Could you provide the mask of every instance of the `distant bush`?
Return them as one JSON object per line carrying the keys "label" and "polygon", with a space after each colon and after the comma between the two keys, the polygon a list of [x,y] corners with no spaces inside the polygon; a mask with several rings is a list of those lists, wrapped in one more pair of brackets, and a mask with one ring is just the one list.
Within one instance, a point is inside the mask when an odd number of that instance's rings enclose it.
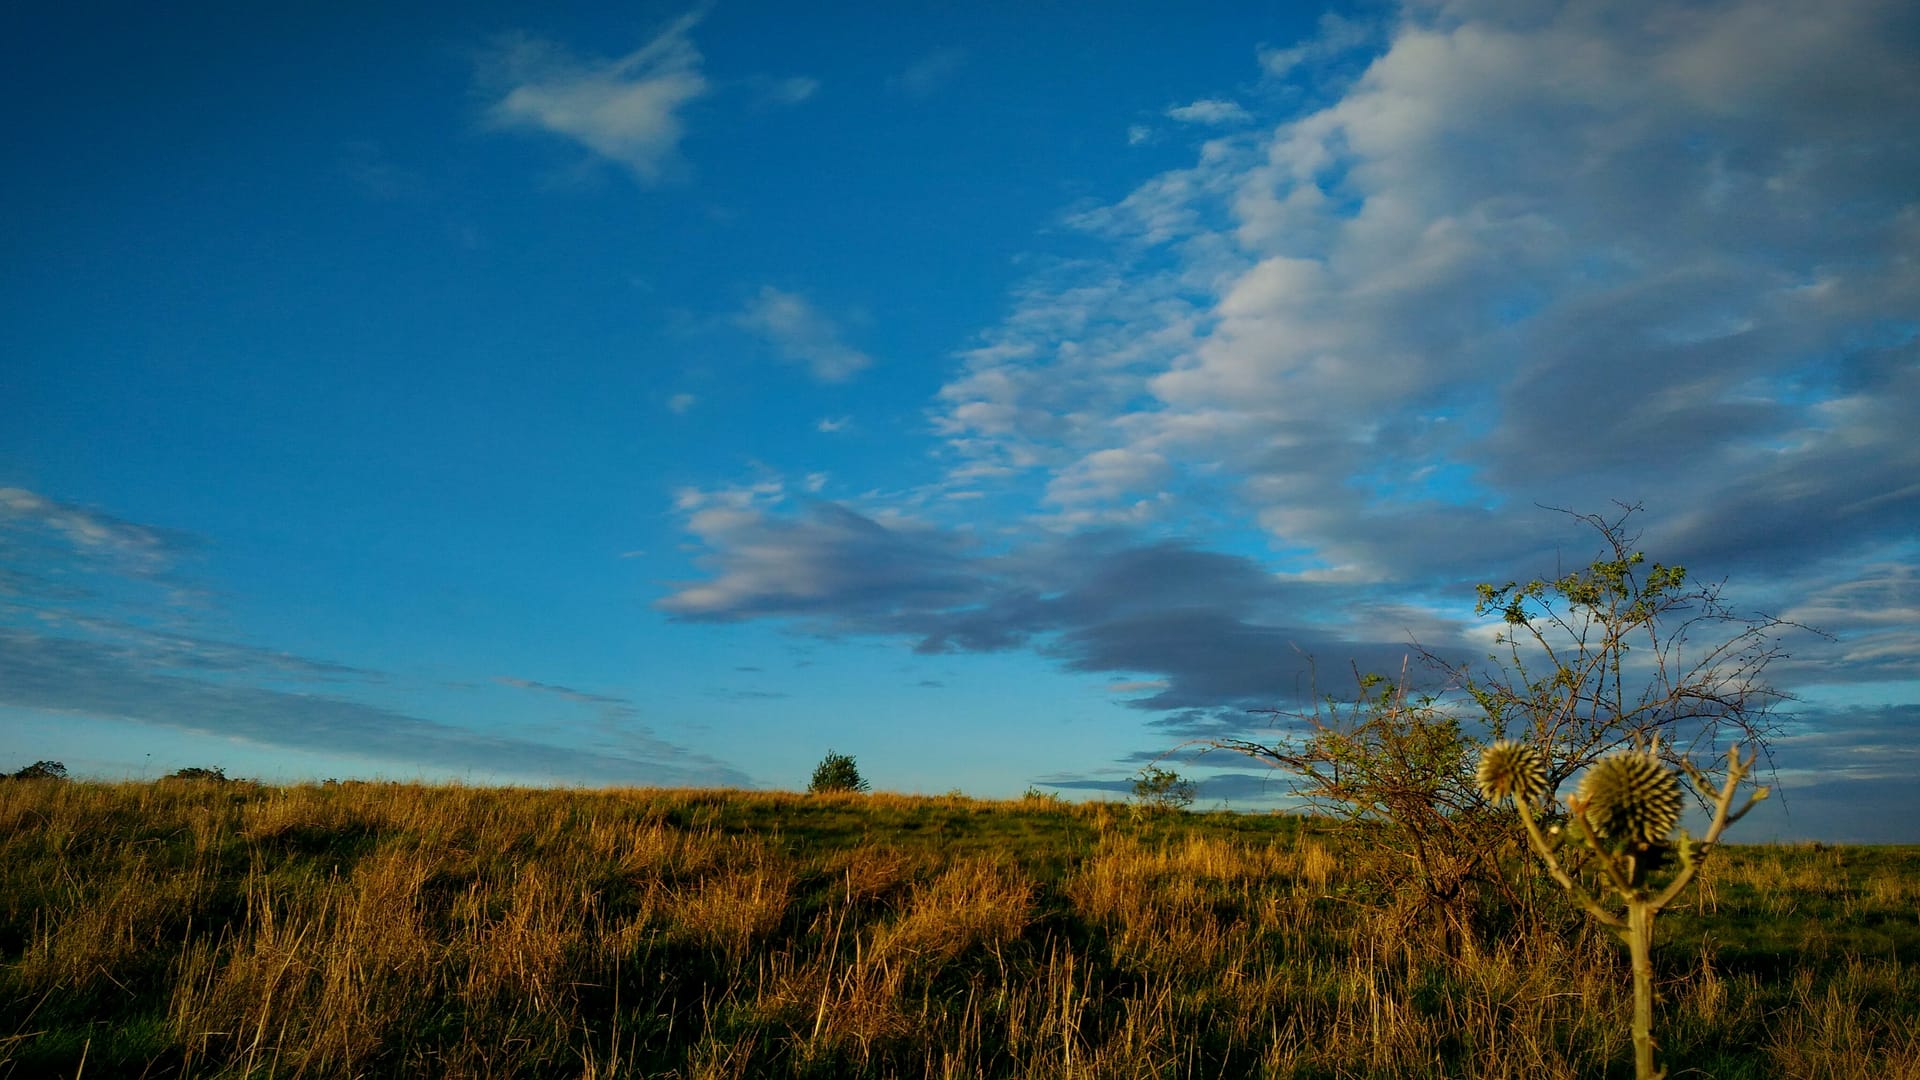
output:
{"label": "distant bush", "polygon": [[1157,766],[1149,766],[1140,773],[1133,783],[1132,797],[1140,807],[1147,810],[1169,812],[1185,810],[1195,800],[1196,784],[1175,771]]}
{"label": "distant bush", "polygon": [[230,778],[225,773],[223,767],[187,767],[175,771],[167,775],[166,779],[193,781],[206,781],[222,783],[229,782]]}
{"label": "distant bush", "polygon": [[1057,792],[1045,790],[1030,784],[1022,796],[1022,801],[1048,806],[1061,806],[1066,805],[1066,800]]}
{"label": "distant bush", "polygon": [[62,762],[50,760],[40,760],[13,773],[8,778],[20,780],[68,780],[67,768]]}
{"label": "distant bush", "polygon": [[853,757],[830,750],[814,770],[808,789],[809,793],[846,792],[867,792],[871,786],[861,775]]}

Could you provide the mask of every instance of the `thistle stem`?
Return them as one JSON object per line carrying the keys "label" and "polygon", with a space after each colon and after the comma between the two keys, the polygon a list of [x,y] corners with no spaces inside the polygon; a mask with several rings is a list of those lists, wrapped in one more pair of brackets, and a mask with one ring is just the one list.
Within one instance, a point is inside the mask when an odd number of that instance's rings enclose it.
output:
{"label": "thistle stem", "polygon": [[1652,925],[1656,906],[1647,900],[1633,900],[1628,903],[1628,929],[1625,934],[1630,950],[1634,988],[1634,1011],[1632,1033],[1635,1052],[1636,1080],[1663,1080],[1665,1073],[1655,1067],[1652,1028],[1653,996],[1653,971],[1651,959]]}
{"label": "thistle stem", "polygon": [[1557,884],[1598,921],[1605,925],[1616,928],[1624,928],[1626,924],[1602,906],[1574,881],[1561,866],[1554,852],[1553,847],[1541,833],[1528,804],[1522,800],[1515,800],[1515,806],[1524,824],[1533,850],[1542,861]]}

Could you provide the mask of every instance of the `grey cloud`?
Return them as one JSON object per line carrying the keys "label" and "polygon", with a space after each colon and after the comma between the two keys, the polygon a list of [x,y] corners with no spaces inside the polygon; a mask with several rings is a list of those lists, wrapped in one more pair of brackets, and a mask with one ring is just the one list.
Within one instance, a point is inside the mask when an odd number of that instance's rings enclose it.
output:
{"label": "grey cloud", "polygon": [[[1283,806],[1289,801],[1290,791],[1283,775],[1269,771],[1260,773],[1236,773],[1232,772],[1192,773],[1189,778],[1194,780],[1196,800],[1200,803],[1227,802],[1245,805]],[[1132,796],[1134,782],[1132,778],[1113,779],[1056,774],[1033,781],[1035,786],[1059,790],[1096,792],[1122,796]]]}
{"label": "grey cloud", "polygon": [[1128,702],[1135,708],[1154,711],[1182,710],[1230,705],[1253,707],[1295,704],[1311,698],[1316,682],[1341,682],[1351,666],[1363,672],[1398,673],[1414,649],[1406,642],[1345,641],[1325,628],[1256,624],[1212,610],[1174,608],[1119,617],[1065,631],[1047,650],[1070,670],[1090,672],[1147,671],[1164,675],[1170,685],[1160,692]]}
{"label": "grey cloud", "polygon": [[1920,441],[1912,437],[1912,417],[1920,414],[1920,345],[1910,344],[1869,357],[1855,356],[1847,386],[1826,399],[1816,417],[1780,433],[1785,447],[1748,455],[1711,475],[1719,490],[1704,492],[1687,512],[1678,515],[1668,540],[1695,562],[1773,573],[1790,573],[1803,569],[1811,559],[1853,555],[1889,542],[1909,541],[1920,532]]}
{"label": "grey cloud", "polygon": [[692,620],[729,621],[768,615],[814,617],[833,623],[854,622],[876,627],[898,613],[939,610],[965,603],[980,592],[982,583],[963,557],[965,542],[950,534],[906,523],[884,524],[833,502],[818,502],[801,517],[782,517],[755,510],[702,510],[690,517],[690,527],[713,549],[704,561],[714,574],[705,582],[685,585],[659,603],[663,610]]}
{"label": "grey cloud", "polygon": [[1035,786],[1063,790],[1078,790],[1104,792],[1125,795],[1131,794],[1133,787],[1133,781],[1129,779],[1105,779],[1062,777],[1037,779],[1033,782]]}
{"label": "grey cloud", "polygon": [[1795,604],[1781,612],[1782,618],[1823,631],[1829,638],[1797,648],[1780,665],[1783,677],[1798,683],[1893,682],[1920,680],[1920,572],[1910,563],[1868,561],[1864,566],[1850,566],[1827,582],[1814,581]]}
{"label": "grey cloud", "polygon": [[1761,837],[1867,843],[1911,843],[1914,821],[1920,820],[1920,741],[1920,703],[1901,703],[1878,706],[1840,707],[1802,707],[1770,749],[1775,773],[1761,778],[1776,788],[1775,797],[1760,805],[1739,827]]}
{"label": "grey cloud", "polygon": [[1197,797],[1202,800],[1273,806],[1287,802],[1291,793],[1286,777],[1277,771],[1270,770],[1256,773],[1239,773],[1223,772],[1202,776],[1197,785]]}
{"label": "grey cloud", "polygon": [[[1169,540],[1147,541],[1118,530],[1039,540],[1006,552],[979,552],[953,534],[925,527],[889,527],[836,504],[817,504],[800,518],[756,513],[728,516],[722,528],[708,530],[710,580],[685,586],[658,605],[683,617],[723,621],[761,616],[796,617],[813,632],[903,637],[920,653],[979,652],[1032,646],[1073,672],[1154,675],[1153,693],[1128,703],[1149,711],[1288,704],[1312,697],[1311,665],[1322,664],[1323,677],[1344,681],[1350,668],[1398,673],[1414,648],[1403,633],[1399,640],[1349,636],[1341,627],[1394,630],[1411,625],[1362,602],[1355,592],[1282,581],[1250,560]],[[1421,646],[1456,659],[1455,627],[1429,619]]]}
{"label": "grey cloud", "polygon": [[[1150,722],[1151,727],[1170,736],[1186,740],[1226,739],[1244,737],[1256,728],[1265,726],[1263,722],[1256,720],[1245,707],[1225,708],[1187,708],[1175,710]],[[1289,689],[1288,701],[1302,701],[1311,697],[1312,688],[1304,679]],[[1134,756],[1136,760],[1151,761],[1164,753],[1164,748],[1138,751]]]}
{"label": "grey cloud", "polygon": [[139,655],[143,663],[153,669],[205,673],[245,674],[328,682],[346,679],[375,682],[385,679],[382,673],[336,662],[297,655],[258,646],[188,634],[157,631],[116,620],[83,617],[55,618],[48,620],[51,624],[80,632],[103,644],[115,643],[128,647],[130,655]]}
{"label": "grey cloud", "polygon": [[784,692],[734,688],[722,688],[708,690],[708,696],[719,699],[747,701],[764,700],[782,700],[790,698],[791,694]]}
{"label": "grey cloud", "polygon": [[1814,782],[1763,803],[1737,827],[1743,837],[1780,840],[1818,840],[1828,842],[1874,844],[1913,844],[1915,821],[1920,821],[1920,787],[1909,777],[1863,781]]}
{"label": "grey cloud", "polygon": [[564,686],[508,676],[496,676],[494,681],[502,685],[555,695],[571,701],[583,704],[631,709],[634,705],[629,699],[587,692]]}
{"label": "grey cloud", "polygon": [[1772,746],[1776,765],[1787,778],[1805,782],[1912,779],[1920,774],[1920,702],[1872,706],[1800,706]]}

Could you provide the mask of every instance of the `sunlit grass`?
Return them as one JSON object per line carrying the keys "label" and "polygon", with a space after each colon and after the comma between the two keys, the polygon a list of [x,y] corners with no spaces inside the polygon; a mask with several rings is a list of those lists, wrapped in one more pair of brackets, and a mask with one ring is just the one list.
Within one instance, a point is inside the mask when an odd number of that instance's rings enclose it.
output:
{"label": "sunlit grass", "polygon": [[[908,797],[681,791],[584,792],[361,784],[273,789],[241,784],[0,784],[0,1077],[85,1076],[409,1076],[1592,1077],[1624,1065],[1622,950],[1570,913],[1547,909],[1533,932],[1485,939],[1464,950],[1406,928],[1384,899],[1399,871],[1297,819],[1270,815],[1131,815],[1110,805]],[[1920,852],[1910,848],[1729,848],[1667,919],[1655,957],[1662,997],[1662,1055],[1677,1075],[1920,1078]]]}

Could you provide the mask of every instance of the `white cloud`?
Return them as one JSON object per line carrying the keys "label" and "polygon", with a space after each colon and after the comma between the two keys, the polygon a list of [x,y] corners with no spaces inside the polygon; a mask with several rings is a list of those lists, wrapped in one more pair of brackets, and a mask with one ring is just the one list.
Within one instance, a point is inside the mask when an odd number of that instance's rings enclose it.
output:
{"label": "white cloud", "polygon": [[679,19],[649,43],[623,57],[600,61],[573,59],[557,46],[528,38],[512,41],[496,60],[507,89],[489,110],[491,120],[502,127],[543,131],[569,139],[602,157],[623,165],[643,182],[658,182],[674,163],[683,129],[681,110],[710,89],[701,69],[702,58],[687,36],[703,13],[698,10]]}
{"label": "white cloud", "polygon": [[1201,99],[1184,106],[1172,107],[1166,110],[1165,116],[1183,123],[1211,126],[1236,126],[1250,122],[1252,117],[1243,107],[1234,102],[1222,99]]}
{"label": "white cloud", "polygon": [[1108,256],[1055,265],[1034,278],[942,392],[938,422],[954,466],[1037,471],[1044,493],[1086,512],[1138,504],[1127,484],[1096,483],[1092,455],[1115,449],[1159,456],[1176,476],[1217,475],[1282,547],[1309,549],[1351,581],[1420,573],[1470,551],[1487,558],[1525,548],[1533,503],[1603,507],[1614,497],[1645,501],[1678,543],[1720,559],[1756,561],[1788,544],[1852,546],[1918,526],[1920,448],[1892,416],[1920,411],[1910,322],[1920,303],[1920,152],[1902,118],[1920,111],[1920,58],[1905,8],[1869,0],[1820,6],[1750,0],[1676,9],[1655,5],[1513,9],[1469,3],[1408,7],[1390,37],[1335,19],[1292,57],[1265,56],[1268,70],[1325,59],[1372,41],[1377,56],[1339,92],[1255,133],[1208,142],[1192,165],[1152,178],[1114,205],[1075,212],[1068,224],[1112,241]]}
{"label": "white cloud", "polygon": [[692,512],[714,507],[742,510],[779,504],[786,499],[785,483],[782,479],[775,477],[748,484],[731,485],[710,489],[689,486],[677,489],[674,493],[674,508],[683,512]]}
{"label": "white cloud", "polygon": [[1128,126],[1126,137],[1128,146],[1139,146],[1147,144],[1153,141],[1155,137],[1153,130],[1149,126],[1136,124]]}
{"label": "white cloud", "polygon": [[668,409],[673,413],[683,415],[691,410],[698,402],[697,396],[690,393],[678,393],[669,398],[667,404]]}
{"label": "white cloud", "polygon": [[844,381],[872,364],[871,357],[843,343],[838,325],[819,312],[802,296],[766,285],[745,307],[736,319],[737,324],[769,342],[785,360],[806,364],[816,379],[829,382]]}
{"label": "white cloud", "polygon": [[1168,473],[1168,463],[1161,454],[1129,447],[1119,447],[1094,451],[1057,473],[1048,486],[1046,498],[1050,502],[1066,505],[1107,502],[1135,493],[1155,489]]}
{"label": "white cloud", "polygon": [[822,433],[837,433],[847,429],[852,423],[851,417],[847,416],[839,417],[822,417],[815,423],[816,430]]}

